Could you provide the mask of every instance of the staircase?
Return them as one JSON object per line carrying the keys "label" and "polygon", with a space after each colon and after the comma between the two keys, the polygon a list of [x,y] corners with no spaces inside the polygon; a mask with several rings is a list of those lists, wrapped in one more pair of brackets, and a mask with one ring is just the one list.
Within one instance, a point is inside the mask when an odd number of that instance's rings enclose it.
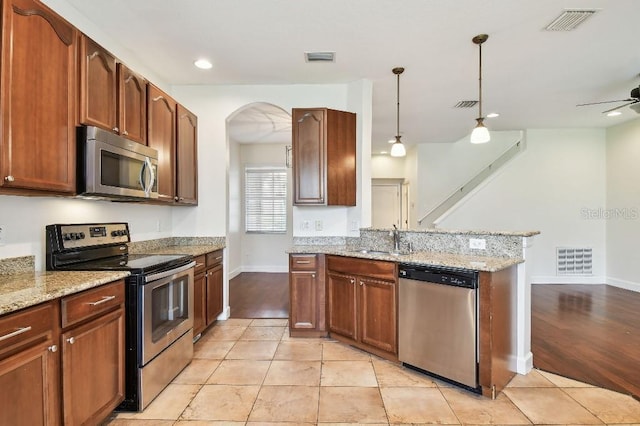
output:
{"label": "staircase", "polygon": [[525,150],[526,146],[523,134],[522,137],[512,146],[504,152],[495,160],[481,170],[471,179],[459,187],[450,195],[424,215],[421,219],[418,220],[418,225],[423,228],[436,228],[439,219],[456,207],[465,197],[481,185],[486,182],[488,178],[494,174],[513,158]]}

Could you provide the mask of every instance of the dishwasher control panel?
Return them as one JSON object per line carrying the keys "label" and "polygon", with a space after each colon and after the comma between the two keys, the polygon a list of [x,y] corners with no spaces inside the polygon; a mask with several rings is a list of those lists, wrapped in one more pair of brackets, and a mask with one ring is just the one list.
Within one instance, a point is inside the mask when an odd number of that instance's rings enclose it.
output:
{"label": "dishwasher control panel", "polygon": [[477,288],[478,274],[476,271],[441,268],[426,267],[400,264],[399,269],[399,278],[409,279],[419,281],[473,289]]}

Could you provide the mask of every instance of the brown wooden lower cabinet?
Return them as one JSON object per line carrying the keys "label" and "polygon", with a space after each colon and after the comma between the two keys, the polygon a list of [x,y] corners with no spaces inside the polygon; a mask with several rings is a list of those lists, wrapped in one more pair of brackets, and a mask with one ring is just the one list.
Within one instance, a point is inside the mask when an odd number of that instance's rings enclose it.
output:
{"label": "brown wooden lower cabinet", "polygon": [[93,289],[62,299],[61,308],[63,327],[66,321],[75,324],[62,331],[61,339],[63,406],[64,425],[98,424],[108,416],[124,398],[124,358],[125,354],[124,297],[124,281],[117,282]]}
{"label": "brown wooden lower cabinet", "polygon": [[367,351],[389,359],[397,360],[397,265],[392,262],[334,256],[327,256],[327,284],[329,327],[330,334],[339,340],[344,340]]}
{"label": "brown wooden lower cabinet", "polygon": [[194,279],[194,336],[200,334],[216,321],[218,316],[224,311],[223,290],[223,250],[217,250],[206,254],[196,257],[196,263]]}
{"label": "brown wooden lower cabinet", "polygon": [[101,424],[124,398],[124,280],[116,282],[31,307],[0,317],[0,391],[10,393],[10,397],[0,397],[0,425],[52,425]]}
{"label": "brown wooden lower cabinet", "polygon": [[327,335],[325,308],[325,285],[324,272],[325,256],[320,254],[291,254],[289,258],[289,273],[290,305],[289,314],[290,336],[297,337],[321,337]]}
{"label": "brown wooden lower cabinet", "polygon": [[58,347],[56,341],[58,332],[55,326],[59,320],[59,312],[57,303],[53,301],[0,317],[0,370],[0,392],[4,395],[0,400],[0,425],[61,425],[60,394],[59,388],[60,376]]}

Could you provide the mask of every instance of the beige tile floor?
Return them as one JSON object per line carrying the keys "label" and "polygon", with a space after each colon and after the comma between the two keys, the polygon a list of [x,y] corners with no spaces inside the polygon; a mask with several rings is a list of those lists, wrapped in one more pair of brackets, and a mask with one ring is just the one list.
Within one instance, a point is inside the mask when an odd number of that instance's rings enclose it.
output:
{"label": "beige tile floor", "polygon": [[613,424],[640,424],[640,403],[628,396],[595,387],[548,373],[534,370],[526,376],[516,376],[496,400],[484,398],[329,339],[289,339],[285,320],[232,320],[217,323],[196,343],[194,361],[141,413],[118,413],[105,423],[114,426],[178,425],[189,426],[212,425],[305,425],[360,424],[379,425],[398,424],[497,425],[552,424],[572,425]]}

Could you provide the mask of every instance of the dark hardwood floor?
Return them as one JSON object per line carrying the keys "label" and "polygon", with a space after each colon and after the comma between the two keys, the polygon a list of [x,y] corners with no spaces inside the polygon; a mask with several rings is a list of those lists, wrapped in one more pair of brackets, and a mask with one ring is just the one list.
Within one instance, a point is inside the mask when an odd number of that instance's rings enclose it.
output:
{"label": "dark hardwood floor", "polygon": [[632,395],[640,400],[640,293],[605,285],[532,285],[532,348],[534,367],[601,387]]}
{"label": "dark hardwood floor", "polygon": [[229,303],[231,311],[230,318],[288,318],[289,298],[288,273],[273,273],[243,272],[229,281]]}

